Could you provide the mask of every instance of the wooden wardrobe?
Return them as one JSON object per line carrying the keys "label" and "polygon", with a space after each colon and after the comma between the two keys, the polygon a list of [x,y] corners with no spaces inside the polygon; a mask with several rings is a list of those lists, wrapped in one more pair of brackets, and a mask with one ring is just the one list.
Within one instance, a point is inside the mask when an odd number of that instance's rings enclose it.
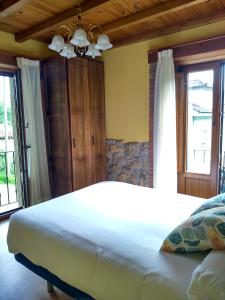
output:
{"label": "wooden wardrobe", "polygon": [[46,116],[46,132],[48,145],[50,177],[52,196],[54,197],[68,193],[105,179],[106,168],[105,159],[105,116],[104,93],[104,66],[102,62],[92,60],[84,58],[73,58],[68,60],[57,55],[43,60],[41,64],[41,69]]}

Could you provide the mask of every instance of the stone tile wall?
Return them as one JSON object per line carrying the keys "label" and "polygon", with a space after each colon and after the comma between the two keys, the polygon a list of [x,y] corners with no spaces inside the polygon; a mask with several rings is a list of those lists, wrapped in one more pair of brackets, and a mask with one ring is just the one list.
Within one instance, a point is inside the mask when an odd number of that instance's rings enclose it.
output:
{"label": "stone tile wall", "polygon": [[107,139],[106,142],[107,166],[107,180],[126,182],[143,186],[150,186],[149,173],[149,168],[150,170],[149,161],[149,142],[129,142],[127,143],[122,140]]}

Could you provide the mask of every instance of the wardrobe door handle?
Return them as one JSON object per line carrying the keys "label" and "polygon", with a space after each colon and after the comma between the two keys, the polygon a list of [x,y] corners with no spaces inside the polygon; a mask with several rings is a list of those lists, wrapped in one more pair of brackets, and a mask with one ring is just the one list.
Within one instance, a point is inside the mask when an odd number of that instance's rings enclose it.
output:
{"label": "wardrobe door handle", "polygon": [[91,139],[92,145],[95,145],[95,139],[93,135]]}
{"label": "wardrobe door handle", "polygon": [[76,141],[74,137],[72,140],[73,149],[74,148],[76,147]]}

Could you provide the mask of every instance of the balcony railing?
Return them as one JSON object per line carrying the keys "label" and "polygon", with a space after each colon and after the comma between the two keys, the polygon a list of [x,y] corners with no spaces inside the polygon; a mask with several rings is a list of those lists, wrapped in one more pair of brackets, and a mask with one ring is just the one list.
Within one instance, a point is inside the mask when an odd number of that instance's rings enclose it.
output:
{"label": "balcony railing", "polygon": [[208,158],[209,159],[210,159],[209,156],[211,150],[201,149],[195,149],[193,150],[194,154],[194,158],[201,156],[202,157],[201,161],[203,162],[201,163],[206,163]]}
{"label": "balcony railing", "polygon": [[16,185],[15,166],[15,162],[14,151],[0,151],[0,207],[8,205],[16,202]]}

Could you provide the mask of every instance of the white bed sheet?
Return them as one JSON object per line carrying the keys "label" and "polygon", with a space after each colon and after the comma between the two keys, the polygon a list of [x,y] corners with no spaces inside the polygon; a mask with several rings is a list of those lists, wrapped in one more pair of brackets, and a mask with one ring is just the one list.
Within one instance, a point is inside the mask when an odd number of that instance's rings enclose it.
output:
{"label": "white bed sheet", "polygon": [[199,198],[181,195],[170,195],[151,189],[118,182],[103,182],[15,213],[10,220],[8,236],[8,246],[10,253],[21,253],[34,263],[47,269],[69,284],[84,291],[98,300],[187,300],[186,291],[190,283],[192,272],[205,256],[199,253],[186,255],[182,255],[160,252],[159,249],[164,239],[171,230],[185,218],[191,214],[204,200]]}

